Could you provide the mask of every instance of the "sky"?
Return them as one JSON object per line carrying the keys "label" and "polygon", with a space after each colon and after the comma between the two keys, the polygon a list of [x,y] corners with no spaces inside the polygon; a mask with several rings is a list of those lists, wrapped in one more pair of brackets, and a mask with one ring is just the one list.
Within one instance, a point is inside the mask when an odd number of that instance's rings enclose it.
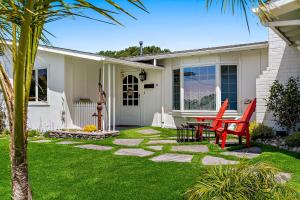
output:
{"label": "sky", "polygon": [[[144,12],[131,5],[125,0],[116,0],[128,11],[135,16],[137,20],[131,18],[124,14],[119,14],[115,16],[124,26],[111,25],[86,19],[78,18],[69,18],[47,24],[46,29],[55,37],[49,36],[50,41],[53,46],[61,47],[90,52],[97,52],[101,50],[119,50],[131,46],[138,46],[140,41],[144,41],[144,46],[154,45],[169,49],[172,51],[203,48],[225,45],[265,41],[267,40],[267,29],[261,25],[258,17],[252,14],[250,8],[248,13],[250,29],[250,34],[248,31],[245,19],[241,13],[237,13],[234,15],[229,11],[225,13],[221,13],[220,4],[213,4],[211,8],[207,10],[205,4],[205,0],[142,0],[149,13]],[[93,0],[95,4],[105,8],[112,9],[102,0]],[[87,11],[84,13],[91,17],[96,17],[99,19],[106,19],[92,11]]]}

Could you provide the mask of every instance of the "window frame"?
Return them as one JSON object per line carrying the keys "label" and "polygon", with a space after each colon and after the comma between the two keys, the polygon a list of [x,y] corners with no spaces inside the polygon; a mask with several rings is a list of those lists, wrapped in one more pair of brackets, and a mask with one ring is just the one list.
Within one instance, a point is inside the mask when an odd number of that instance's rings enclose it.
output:
{"label": "window frame", "polygon": [[[174,110],[173,108],[173,97],[172,99],[172,112],[177,113],[201,113],[212,114],[218,112],[221,106],[221,66],[224,65],[235,65],[237,68],[237,110],[227,110],[226,112],[230,113],[234,113],[239,112],[240,108],[240,102],[239,104],[240,94],[240,87],[241,81],[240,77],[241,77],[240,63],[238,62],[210,62],[206,63],[200,63],[188,64],[172,66],[171,69],[172,83],[171,81],[172,94],[172,98],[173,96],[173,89],[174,85],[173,80],[173,70],[180,69],[180,110]],[[216,110],[185,110],[184,105],[184,68],[199,67],[206,67],[208,66],[215,66],[215,71],[216,97]]]}
{"label": "window frame", "polygon": [[[28,105],[30,106],[39,105],[47,105],[45,106],[49,105],[49,66],[44,66],[42,67],[36,67],[32,70],[35,71],[36,71],[35,76],[35,90],[36,100],[34,101],[28,101]],[[47,101],[39,101],[38,98],[38,70],[44,70],[42,69],[46,69],[47,73]]]}

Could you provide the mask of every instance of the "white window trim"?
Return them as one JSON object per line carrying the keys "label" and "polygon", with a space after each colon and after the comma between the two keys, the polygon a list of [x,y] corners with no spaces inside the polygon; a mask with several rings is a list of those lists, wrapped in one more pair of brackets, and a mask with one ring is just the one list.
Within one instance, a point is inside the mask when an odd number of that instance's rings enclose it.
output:
{"label": "white window trim", "polygon": [[46,69],[47,71],[47,101],[38,101],[38,97],[35,101],[30,101],[28,102],[28,106],[47,106],[51,105],[49,103],[49,66],[44,66],[42,67],[36,67],[32,70],[36,70],[35,77],[35,90],[36,96],[37,98],[38,96],[38,75],[37,71],[42,69]]}
{"label": "white window trim", "polygon": [[[195,64],[189,64],[172,66],[171,70],[172,74],[172,80],[173,78],[173,70],[180,69],[180,110],[176,110],[172,109],[172,114],[173,113],[191,114],[198,113],[202,113],[207,115],[212,114],[212,115],[218,112],[221,106],[221,66],[224,65],[236,65],[237,67],[237,110],[227,110],[226,113],[238,113],[241,108],[239,101],[241,93],[240,90],[241,78],[240,61],[238,62],[218,62],[221,60],[217,60],[217,62],[212,62]],[[206,67],[208,66],[215,66],[216,68],[216,77],[215,81],[216,87],[216,110],[185,110],[184,107],[184,81],[183,70],[184,68],[199,67]],[[172,96],[173,94],[173,80],[172,82]],[[172,102],[172,107],[173,109],[173,100]]]}

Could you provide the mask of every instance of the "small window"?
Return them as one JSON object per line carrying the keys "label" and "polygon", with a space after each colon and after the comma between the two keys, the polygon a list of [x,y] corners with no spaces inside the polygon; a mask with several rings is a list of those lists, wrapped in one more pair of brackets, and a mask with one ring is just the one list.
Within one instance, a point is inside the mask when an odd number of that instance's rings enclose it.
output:
{"label": "small window", "polygon": [[31,84],[30,88],[29,101],[41,101],[46,102],[47,100],[47,87],[48,89],[47,82],[48,77],[47,73],[47,69],[37,69],[32,71],[32,77]]}
{"label": "small window", "polygon": [[138,106],[139,98],[138,84],[138,80],[135,76],[129,75],[123,79],[123,87],[122,85],[123,91],[123,106]]}

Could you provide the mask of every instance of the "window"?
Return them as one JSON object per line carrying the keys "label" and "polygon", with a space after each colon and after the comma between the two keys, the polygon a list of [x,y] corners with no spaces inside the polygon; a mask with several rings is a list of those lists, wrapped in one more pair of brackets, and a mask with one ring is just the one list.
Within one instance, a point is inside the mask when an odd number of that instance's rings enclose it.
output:
{"label": "window", "polygon": [[138,80],[135,76],[129,75],[123,79],[123,85],[122,83],[123,91],[123,106],[138,106],[139,104],[139,97],[138,84]]}
{"label": "window", "polygon": [[173,70],[173,110],[180,110],[180,69],[175,69],[177,70]]}
{"label": "window", "polygon": [[37,69],[32,71],[32,77],[31,84],[30,88],[29,101],[47,101],[47,69]]}
{"label": "window", "polygon": [[227,97],[229,100],[229,110],[237,110],[237,66],[235,65],[222,65],[221,68],[221,99],[222,103],[224,102]]}
{"label": "window", "polygon": [[216,110],[216,70],[215,66],[207,66],[203,67],[198,67],[184,68],[184,110]]}

